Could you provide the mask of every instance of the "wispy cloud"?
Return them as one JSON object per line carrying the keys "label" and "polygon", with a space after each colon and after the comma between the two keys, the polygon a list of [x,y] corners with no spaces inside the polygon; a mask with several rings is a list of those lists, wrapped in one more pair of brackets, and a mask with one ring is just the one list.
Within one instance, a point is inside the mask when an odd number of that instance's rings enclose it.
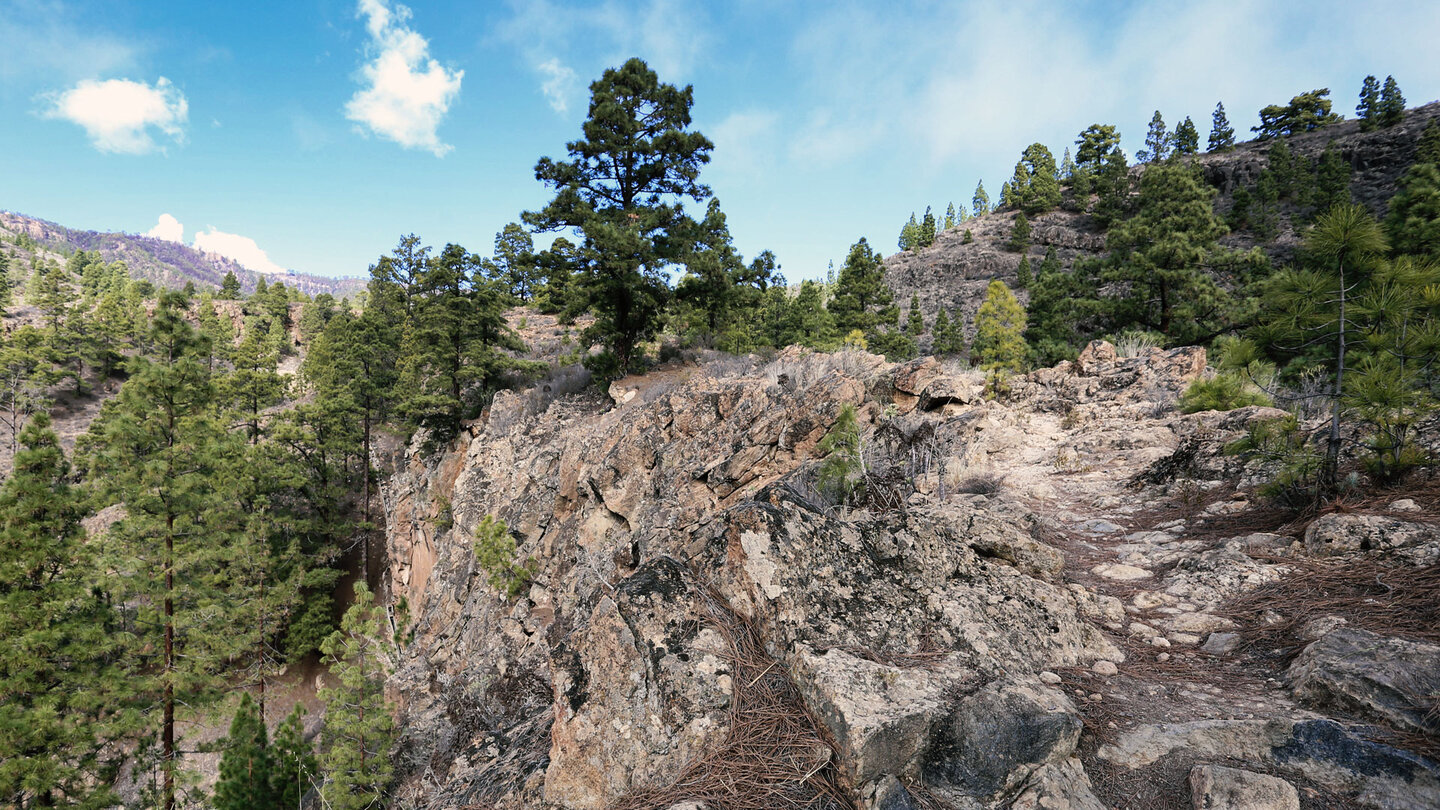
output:
{"label": "wispy cloud", "polygon": [[538,70],[545,78],[540,88],[553,110],[562,114],[568,111],[568,100],[575,93],[577,78],[575,71],[561,63],[558,58],[552,58],[536,66]]}
{"label": "wispy cloud", "polygon": [[132,70],[136,67],[136,58],[141,49],[138,45],[107,32],[92,31],[80,18],[80,13],[64,4],[47,0],[7,0],[0,16],[0,52],[5,55],[0,61],[0,77],[8,81],[24,78],[39,79],[51,84],[71,82],[81,78]]}
{"label": "wispy cloud", "polygon": [[248,269],[265,274],[284,274],[286,270],[273,262],[253,239],[241,235],[223,232],[212,227],[205,231],[197,232],[194,241],[194,247],[205,252],[214,253],[232,259]]}
{"label": "wispy cloud", "polygon": [[[647,0],[627,3],[609,0],[561,6],[551,0],[511,1],[512,15],[496,28],[496,37],[516,48],[539,75],[539,90],[556,112],[566,112],[579,87],[576,72],[570,65],[578,64],[586,72],[617,66],[630,57],[639,56],[667,83],[684,84],[711,49],[713,35],[705,5],[691,0]],[[558,55],[565,54],[565,63]]]}
{"label": "wispy cloud", "polygon": [[406,148],[426,149],[438,157],[447,154],[453,147],[440,141],[436,130],[459,93],[464,71],[447,69],[429,55],[429,42],[406,24],[411,18],[411,9],[399,4],[391,6],[388,0],[359,0],[358,13],[365,18],[370,40],[368,48],[371,58],[361,69],[362,86],[346,105],[346,117],[375,135],[395,142]]}
{"label": "wispy cloud", "polygon": [[156,225],[144,234],[145,236],[183,244],[184,226],[172,215],[168,213],[162,213],[159,217]]}
{"label": "wispy cloud", "polygon": [[123,79],[83,80],[70,89],[47,97],[50,106],[42,113],[47,117],[70,121],[85,129],[93,145],[102,152],[141,154],[157,149],[152,129],[176,143],[183,143],[188,112],[188,103],[184,95],[165,78],[161,76],[154,85]]}

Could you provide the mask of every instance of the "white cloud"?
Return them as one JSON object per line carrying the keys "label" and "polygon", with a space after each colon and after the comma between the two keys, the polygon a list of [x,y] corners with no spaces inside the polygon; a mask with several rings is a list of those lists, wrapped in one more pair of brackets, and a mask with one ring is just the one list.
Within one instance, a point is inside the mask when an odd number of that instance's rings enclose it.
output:
{"label": "white cloud", "polygon": [[551,107],[558,113],[565,113],[568,109],[568,100],[574,93],[578,81],[575,71],[561,63],[558,58],[552,58],[536,66],[537,70],[546,77],[541,86],[541,90]]}
{"label": "white cloud", "polygon": [[249,237],[223,232],[212,227],[207,231],[198,232],[195,237],[194,247],[205,252],[214,253],[232,259],[248,269],[257,272],[267,274],[283,274],[287,271],[270,260],[266,253]]}
{"label": "white cloud", "polygon": [[156,145],[151,132],[152,128],[177,143],[184,143],[184,127],[188,113],[188,103],[183,94],[164,77],[160,77],[154,85],[123,79],[99,81],[89,79],[80,81],[75,87],[50,97],[50,108],[43,112],[46,117],[67,120],[84,128],[96,148],[103,152],[142,154],[155,150]]}
{"label": "white cloud", "polygon": [[366,20],[372,58],[360,70],[364,85],[346,104],[346,117],[377,135],[409,148],[423,148],[441,157],[453,148],[439,140],[436,130],[459,92],[464,71],[447,69],[430,57],[428,41],[406,25],[411,15],[410,9],[402,5],[390,6],[388,0],[359,0],[358,11]]}
{"label": "white cloud", "polygon": [[183,243],[184,226],[175,217],[168,213],[162,213],[159,217],[156,225],[143,235],[149,237],[179,243]]}
{"label": "white cloud", "polygon": [[541,76],[540,90],[554,110],[564,112],[578,87],[574,70],[560,61],[554,54],[565,54],[568,61],[598,75],[601,69],[620,66],[629,57],[639,56],[667,83],[684,84],[710,51],[714,41],[714,29],[705,5],[695,0],[646,0],[642,2],[620,2],[613,0],[564,7],[550,0],[511,0],[511,16],[496,27],[496,39],[514,46]]}

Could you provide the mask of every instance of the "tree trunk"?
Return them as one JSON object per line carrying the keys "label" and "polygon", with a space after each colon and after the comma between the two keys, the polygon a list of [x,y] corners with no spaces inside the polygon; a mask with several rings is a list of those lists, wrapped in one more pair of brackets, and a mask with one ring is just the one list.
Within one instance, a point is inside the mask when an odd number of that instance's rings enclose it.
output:
{"label": "tree trunk", "polygon": [[1332,406],[1332,415],[1322,481],[1326,487],[1333,491],[1338,482],[1338,461],[1340,438],[1341,398],[1345,365],[1346,339],[1345,340],[1346,295],[1343,257],[1339,264],[1339,316],[1337,330],[1338,349],[1337,354],[1337,364]]}
{"label": "tree trunk", "polygon": [[174,671],[175,667],[174,644],[174,608],[173,597],[174,577],[174,514],[167,514],[166,521],[167,526],[165,563],[164,634],[164,680],[162,741],[164,777],[164,810],[175,810],[175,760],[176,756],[174,730]]}

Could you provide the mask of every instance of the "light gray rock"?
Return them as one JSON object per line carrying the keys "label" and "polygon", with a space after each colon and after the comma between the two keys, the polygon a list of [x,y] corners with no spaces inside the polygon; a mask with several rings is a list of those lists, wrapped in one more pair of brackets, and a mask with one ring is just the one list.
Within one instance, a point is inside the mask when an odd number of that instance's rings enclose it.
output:
{"label": "light gray rock", "polygon": [[1306,529],[1304,541],[1307,552],[1316,556],[1332,556],[1365,552],[1392,553],[1399,550],[1440,542],[1440,526],[1401,520],[1390,516],[1340,513],[1330,513],[1317,519]]}
{"label": "light gray rock", "polygon": [[1434,696],[1440,695],[1440,647],[1382,636],[1359,629],[1341,628],[1328,633],[1305,648],[1286,673],[1296,698],[1315,707],[1340,709],[1392,724],[1398,728],[1435,734],[1440,732],[1440,720],[1432,711]]}
{"label": "light gray rock", "polygon": [[1239,634],[1228,632],[1218,632],[1210,634],[1200,648],[1202,652],[1217,656],[1226,655],[1233,651],[1240,645],[1242,638]]}
{"label": "light gray rock", "polygon": [[1298,793],[1292,785],[1282,779],[1239,769],[1215,765],[1202,765],[1192,768],[1189,779],[1194,810],[1300,810]]}
{"label": "light gray rock", "polygon": [[1061,762],[1043,765],[1028,780],[1014,800],[1008,806],[1008,810],[1108,810],[1093,793],[1093,787],[1079,760],[1072,757]]}

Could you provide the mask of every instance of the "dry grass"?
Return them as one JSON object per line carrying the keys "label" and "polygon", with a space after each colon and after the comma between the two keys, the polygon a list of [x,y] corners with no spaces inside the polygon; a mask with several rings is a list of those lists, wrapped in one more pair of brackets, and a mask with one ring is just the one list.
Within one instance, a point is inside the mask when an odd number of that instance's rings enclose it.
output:
{"label": "dry grass", "polygon": [[835,765],[834,748],[805,709],[798,690],[778,660],[769,657],[755,628],[729,610],[713,590],[707,598],[711,620],[725,639],[732,664],[732,691],[729,732],[721,746],[687,766],[672,785],[631,793],[612,805],[612,810],[660,810],[685,801],[697,801],[714,810],[851,810],[855,807]]}

